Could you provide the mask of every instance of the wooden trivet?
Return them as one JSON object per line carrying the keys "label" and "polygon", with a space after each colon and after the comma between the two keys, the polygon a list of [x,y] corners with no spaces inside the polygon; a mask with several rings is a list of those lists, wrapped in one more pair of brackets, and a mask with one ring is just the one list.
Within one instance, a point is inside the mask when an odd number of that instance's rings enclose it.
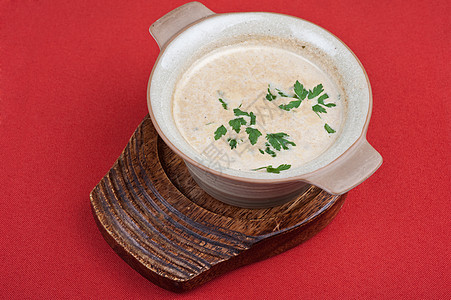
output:
{"label": "wooden trivet", "polygon": [[262,209],[248,209],[231,206],[218,201],[207,194],[194,182],[182,160],[170,150],[159,137],[153,126],[149,116],[146,116],[133,135],[122,153],[111,169],[92,191],[90,197],[94,217],[103,236],[110,246],[133,268],[150,281],[168,290],[179,292],[194,288],[228,271],[281,253],[305,241],[320,231],[335,217],[342,205],[346,196],[333,196],[313,186],[295,200],[278,207]]}

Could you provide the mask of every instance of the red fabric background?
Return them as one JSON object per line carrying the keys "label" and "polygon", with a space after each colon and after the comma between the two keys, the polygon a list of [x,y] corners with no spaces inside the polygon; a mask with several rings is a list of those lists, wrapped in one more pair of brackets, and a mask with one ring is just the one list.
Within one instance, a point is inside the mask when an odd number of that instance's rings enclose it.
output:
{"label": "red fabric background", "polygon": [[170,10],[184,3],[179,1],[0,1],[0,197],[1,201],[0,298],[18,299],[63,298],[153,298],[212,299],[247,298],[290,299],[299,298],[410,299],[417,298],[451,299],[450,224],[450,99],[450,1],[408,1],[306,0],[300,1],[268,0],[244,3],[232,0],[205,0],[204,5],[217,12],[252,11],[270,11],[294,15],[318,24],[341,38],[357,55],[367,70],[374,92],[374,109],[367,140],[383,155],[384,164],[372,177],[350,193],[342,210],[329,226],[308,242],[275,257],[231,272],[193,291],[179,295],[164,290],[147,281],[120,259],[106,243],[97,229],[90,211],[89,192],[109,169],[146,113],[146,89],[148,77],[159,50],[148,32],[149,25]]}

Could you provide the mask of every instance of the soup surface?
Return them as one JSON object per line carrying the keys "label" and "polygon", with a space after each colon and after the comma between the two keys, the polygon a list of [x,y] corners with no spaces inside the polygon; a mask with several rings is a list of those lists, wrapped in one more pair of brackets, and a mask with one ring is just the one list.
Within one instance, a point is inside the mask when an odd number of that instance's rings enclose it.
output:
{"label": "soup surface", "polygon": [[[251,40],[218,48],[194,62],[179,79],[173,97],[172,109],[176,125],[181,134],[192,147],[205,158],[208,166],[218,169],[225,168],[255,172],[277,172],[287,168],[295,168],[321,155],[334,141],[340,132],[345,109],[344,100],[333,80],[326,75],[320,68],[302,56],[302,49],[290,49],[273,44],[261,43],[257,40]],[[261,168],[269,166],[273,168]],[[287,165],[278,169],[282,165]]]}

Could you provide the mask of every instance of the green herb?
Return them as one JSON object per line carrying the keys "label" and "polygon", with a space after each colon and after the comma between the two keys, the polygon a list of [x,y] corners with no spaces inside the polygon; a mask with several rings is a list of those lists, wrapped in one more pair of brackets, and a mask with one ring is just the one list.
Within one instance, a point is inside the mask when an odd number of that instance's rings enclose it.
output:
{"label": "green herb", "polygon": [[315,97],[320,95],[323,91],[323,85],[321,84],[319,84],[313,88],[313,91],[311,90],[308,91],[308,99],[312,99],[315,98]]}
{"label": "green herb", "polygon": [[218,99],[220,103],[221,103],[223,108],[226,110],[227,110],[227,103],[222,99],[220,98]]}
{"label": "green herb", "polygon": [[238,108],[234,109],[233,111],[236,117],[237,116],[249,116],[249,113],[243,111]]}
{"label": "green herb", "polygon": [[281,132],[280,133],[268,134],[267,133],[266,138],[273,148],[279,151],[280,151],[282,147],[283,149],[287,150],[289,149],[287,145],[290,145],[295,146],[297,145],[293,142],[287,140],[286,137],[289,137],[289,135],[285,133]]}
{"label": "green herb", "polygon": [[258,139],[262,134],[258,129],[250,128],[252,127],[247,127],[246,130],[247,135],[248,133],[250,143],[253,145],[255,145]]}
{"label": "green herb", "polygon": [[[325,103],[324,101],[329,98],[327,93],[322,94],[324,90],[322,83],[315,86],[312,90],[307,90],[297,79],[293,87],[294,91],[294,95],[290,96],[282,90],[275,88],[277,94],[281,97],[297,99],[286,104],[282,104],[278,106],[281,110],[289,111],[294,108],[298,108],[306,98],[311,99],[318,97],[317,104],[312,106],[312,110],[321,118],[320,113],[327,113],[326,108],[336,107],[335,103]],[[251,145],[255,145],[262,134],[258,129],[249,126],[256,125],[256,115],[252,112],[247,112],[240,109],[242,104],[238,108],[232,109],[236,118],[227,122],[236,133],[240,133],[241,126],[249,124],[242,116],[250,117],[249,125],[245,130],[248,136]],[[288,139],[289,135],[283,132],[266,134],[265,149],[258,149],[260,153],[264,154],[266,153],[273,157],[277,156],[275,151],[281,151],[281,149],[288,150],[290,145],[295,146],[297,145]],[[255,170],[265,169],[271,173],[279,173],[280,171],[289,169],[291,165],[283,164],[276,168],[270,165]],[[223,124],[214,131],[215,140],[219,139],[227,133],[227,130]],[[277,95],[272,93],[270,85],[268,83],[267,93],[265,97],[269,101],[276,99]],[[228,138],[228,143],[232,149],[236,149],[238,142],[236,139]],[[329,133],[333,133],[337,132],[326,123],[323,128]],[[228,104],[220,97],[219,101],[224,109],[228,110]],[[213,124],[215,122],[210,122],[205,125]]]}
{"label": "green herb", "polygon": [[236,139],[230,139],[230,138],[226,141],[228,141],[231,148],[232,149],[236,148],[237,144],[237,143]]}
{"label": "green herb", "polygon": [[[323,107],[328,107],[328,108],[337,106],[333,103],[324,103],[324,100],[328,99],[329,97],[327,93],[325,93],[317,99],[318,102],[319,103],[313,106],[312,105],[312,110],[320,117],[319,113],[327,113],[326,109]],[[318,91],[318,87],[321,85],[320,90],[321,90],[320,93],[322,92],[322,86],[321,84],[315,87],[314,90],[317,89]],[[309,93],[309,97],[310,99],[310,95]]]}
{"label": "green herb", "polygon": [[276,157],[276,153],[270,149],[270,145],[269,143],[265,143],[265,145],[266,147],[264,151],[272,157]]}
{"label": "green herb", "polygon": [[326,93],[322,95],[322,96],[318,98],[318,104],[320,104],[327,107],[334,107],[337,105],[333,103],[329,103],[325,104],[324,101],[324,100],[329,98],[328,94]]}
{"label": "green herb", "polygon": [[265,170],[269,173],[274,173],[279,174],[281,171],[290,169],[291,167],[291,165],[287,164],[281,164],[276,168],[272,167],[272,165],[267,166],[258,168],[256,169],[252,169],[255,171],[263,169],[267,169]]}
{"label": "green herb", "polygon": [[[295,84],[294,85],[294,89],[295,95],[296,95],[298,99],[303,100],[305,99],[308,93],[308,92],[301,83],[297,80]],[[310,100],[310,97],[309,98]]]}
{"label": "green herb", "polygon": [[337,132],[333,129],[326,123],[324,126],[325,130],[329,133],[333,133]]}
{"label": "green herb", "polygon": [[277,93],[282,97],[291,97],[280,90],[276,88]]}
{"label": "green herb", "polygon": [[318,103],[324,105],[325,105],[324,102],[324,100],[329,98],[328,94],[326,93],[325,93],[320,97],[318,99]]}
{"label": "green herb", "polygon": [[255,125],[256,123],[256,115],[252,112],[249,113],[245,112],[238,108],[237,108],[233,110],[236,117],[237,116],[249,116],[251,118],[250,121],[250,125]]}
{"label": "green herb", "polygon": [[246,121],[241,117],[229,121],[229,125],[233,128],[234,132],[235,130],[238,134],[240,131],[241,124],[242,125],[246,125]]}
{"label": "green herb", "polygon": [[279,109],[280,107],[282,110],[289,111],[294,108],[298,108],[300,105],[302,101],[303,100],[296,100],[292,101],[287,104],[285,104],[279,105]]}
{"label": "green herb", "polygon": [[319,113],[326,113],[328,112],[324,109],[326,108],[324,108],[318,104],[317,104],[313,106],[312,105],[312,110],[320,117]]}
{"label": "green herb", "polygon": [[255,125],[256,123],[256,115],[252,112],[251,111],[249,115],[251,119],[250,121],[250,125]]}
{"label": "green herb", "polygon": [[268,85],[266,98],[269,102],[270,101],[274,100],[277,96],[272,94],[270,90],[270,85]]}
{"label": "green herb", "polygon": [[218,127],[214,134],[215,136],[214,135],[215,140],[217,140],[227,133],[227,129],[222,125],[219,127]]}

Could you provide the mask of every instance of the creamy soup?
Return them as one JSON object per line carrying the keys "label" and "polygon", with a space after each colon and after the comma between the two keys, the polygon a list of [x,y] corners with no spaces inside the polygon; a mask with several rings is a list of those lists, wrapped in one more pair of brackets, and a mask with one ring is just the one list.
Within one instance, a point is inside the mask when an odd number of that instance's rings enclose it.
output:
{"label": "creamy soup", "polygon": [[[339,134],[345,109],[345,104],[335,83],[317,66],[302,56],[301,51],[280,47],[276,44],[260,43],[256,40],[238,43],[217,48],[193,63],[180,78],[175,89],[172,106],[174,119],[178,129],[187,142],[209,162],[219,168],[230,168],[238,170],[249,171],[270,165],[275,168],[286,163],[293,169],[321,155],[332,144]],[[257,172],[267,171],[264,167]]]}

